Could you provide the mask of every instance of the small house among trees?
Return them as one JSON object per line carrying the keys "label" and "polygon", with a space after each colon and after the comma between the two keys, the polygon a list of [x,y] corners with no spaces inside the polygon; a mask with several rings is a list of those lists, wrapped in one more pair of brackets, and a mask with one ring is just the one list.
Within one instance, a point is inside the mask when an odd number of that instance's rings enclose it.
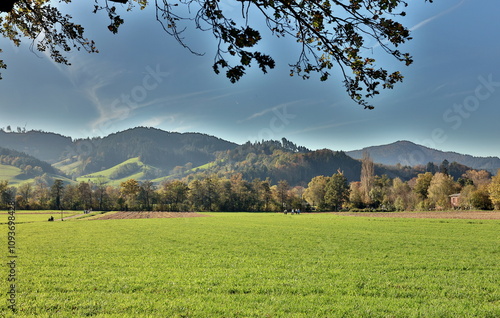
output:
{"label": "small house among trees", "polygon": [[456,194],[449,195],[450,199],[450,203],[452,207],[453,208],[455,209],[460,207],[460,198],[461,194],[460,193],[456,193]]}

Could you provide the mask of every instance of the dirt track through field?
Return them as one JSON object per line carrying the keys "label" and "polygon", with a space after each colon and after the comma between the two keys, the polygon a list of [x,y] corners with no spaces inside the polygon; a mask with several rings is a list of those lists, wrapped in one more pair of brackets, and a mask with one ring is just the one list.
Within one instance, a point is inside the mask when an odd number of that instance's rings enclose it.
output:
{"label": "dirt track through field", "polygon": [[334,215],[349,216],[378,217],[408,218],[421,218],[444,219],[500,219],[500,211],[426,211],[424,212],[335,212]]}
{"label": "dirt track through field", "polygon": [[137,212],[125,212],[107,213],[100,217],[93,220],[100,220],[123,219],[137,219],[158,218],[171,218],[194,217],[207,217],[208,215],[201,214],[192,212]]}

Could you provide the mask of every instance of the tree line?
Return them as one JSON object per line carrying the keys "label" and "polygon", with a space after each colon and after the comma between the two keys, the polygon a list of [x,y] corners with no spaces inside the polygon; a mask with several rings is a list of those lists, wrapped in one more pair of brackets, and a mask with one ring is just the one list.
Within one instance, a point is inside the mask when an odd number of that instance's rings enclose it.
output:
{"label": "tree line", "polygon": [[[390,178],[385,175],[379,176],[373,173],[373,162],[368,158],[363,158],[363,168],[361,174],[361,181],[349,182],[341,170],[331,176],[315,176],[306,187],[291,186],[285,179],[273,184],[268,180],[255,179],[251,181],[245,180],[240,172],[228,178],[211,175],[196,179],[170,180],[159,185],[149,181],[138,181],[132,178],[116,186],[106,185],[105,180],[94,182],[81,182],[73,184],[66,184],[60,179],[53,180],[52,184],[45,178],[37,177],[34,182],[25,183],[17,187],[9,186],[8,181],[0,181],[0,192],[3,205],[15,201],[18,209],[112,210],[145,211],[280,211],[294,209],[305,211],[338,211],[342,210],[359,211],[396,211],[462,209],[500,209],[500,173],[493,177],[486,171],[469,170],[456,180],[445,172],[425,172],[408,181],[403,181],[399,178]],[[451,194],[460,194],[460,201],[453,207],[450,198]]]}

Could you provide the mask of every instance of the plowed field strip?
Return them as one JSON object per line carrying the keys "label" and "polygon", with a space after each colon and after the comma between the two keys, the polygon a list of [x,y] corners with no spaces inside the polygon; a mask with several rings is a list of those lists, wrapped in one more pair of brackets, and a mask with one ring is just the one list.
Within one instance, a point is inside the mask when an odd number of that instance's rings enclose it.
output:
{"label": "plowed field strip", "polygon": [[116,213],[105,214],[101,217],[93,219],[95,220],[99,220],[122,219],[135,219],[156,218],[168,218],[191,217],[206,217],[209,215],[205,215],[191,212],[118,212]]}

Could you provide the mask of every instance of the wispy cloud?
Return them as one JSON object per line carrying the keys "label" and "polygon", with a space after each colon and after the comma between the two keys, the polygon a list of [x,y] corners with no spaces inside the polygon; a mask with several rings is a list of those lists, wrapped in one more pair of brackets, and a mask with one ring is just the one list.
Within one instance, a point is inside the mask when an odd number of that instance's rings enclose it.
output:
{"label": "wispy cloud", "polygon": [[303,129],[288,133],[290,134],[288,135],[296,135],[309,132],[323,130],[339,127],[349,125],[357,124],[376,120],[376,118],[368,118],[370,119],[366,119],[351,121],[332,123],[324,125],[318,126],[313,126]]}
{"label": "wispy cloud", "polygon": [[449,13],[458,8],[464,4],[466,0],[462,0],[461,2],[450,8],[442,12],[424,20],[418,23],[410,28],[410,31],[414,31],[420,28],[437,19]]}
{"label": "wispy cloud", "polygon": [[[458,8],[464,4],[466,0],[462,0],[462,1],[452,7],[449,8],[435,15],[421,21],[409,28],[410,31],[415,31],[421,28],[439,18],[453,11]],[[372,46],[371,49],[373,49],[377,48],[381,46],[381,43],[378,42]],[[385,44],[388,44],[389,42],[390,41],[386,40],[382,42]]]}
{"label": "wispy cloud", "polygon": [[78,55],[74,57],[70,60],[71,66],[62,65],[53,61],[50,57],[47,52],[43,52],[51,62],[55,69],[64,76],[88,103],[89,110],[96,111],[99,117],[90,123],[90,129],[95,132],[97,127],[107,121],[123,117],[123,112],[119,112],[115,109],[110,109],[111,102],[104,92],[108,88],[118,81],[117,79],[122,78],[126,71],[105,63],[100,62],[96,59],[88,58],[84,56]]}
{"label": "wispy cloud", "polygon": [[[109,126],[113,126],[119,122],[124,121],[137,115],[139,111],[143,114],[148,112],[150,108],[155,108],[154,113],[162,112],[162,116],[156,116],[144,122],[140,123],[140,125],[157,127],[167,121],[174,121],[171,119],[179,115],[173,115],[172,112],[179,112],[180,107],[184,112],[189,112],[189,105],[198,105],[201,101],[205,104],[211,101],[223,98],[234,93],[221,93],[222,89],[216,89],[214,90],[204,90],[192,92],[185,94],[172,95],[167,93],[166,95],[158,98],[150,99],[146,98],[145,102],[135,102],[132,104],[125,103],[121,100],[112,100],[103,105],[100,101],[96,100],[96,106],[100,111],[100,116],[92,122],[92,130],[103,130],[102,127],[107,127],[106,130],[109,130]],[[184,125],[176,121],[176,126]],[[169,108],[166,115],[165,108]]]}
{"label": "wispy cloud", "polygon": [[168,115],[164,116],[158,116],[152,117],[144,121],[139,126],[155,127],[159,126],[164,123],[167,122],[172,123],[176,122],[176,117],[172,115]]}
{"label": "wispy cloud", "polygon": [[243,122],[252,120],[263,116],[269,113],[274,112],[283,108],[284,108],[301,103],[304,103],[304,100],[299,100],[295,101],[284,103],[278,105],[261,111],[253,114],[244,119],[238,121],[237,123],[241,123]]}

